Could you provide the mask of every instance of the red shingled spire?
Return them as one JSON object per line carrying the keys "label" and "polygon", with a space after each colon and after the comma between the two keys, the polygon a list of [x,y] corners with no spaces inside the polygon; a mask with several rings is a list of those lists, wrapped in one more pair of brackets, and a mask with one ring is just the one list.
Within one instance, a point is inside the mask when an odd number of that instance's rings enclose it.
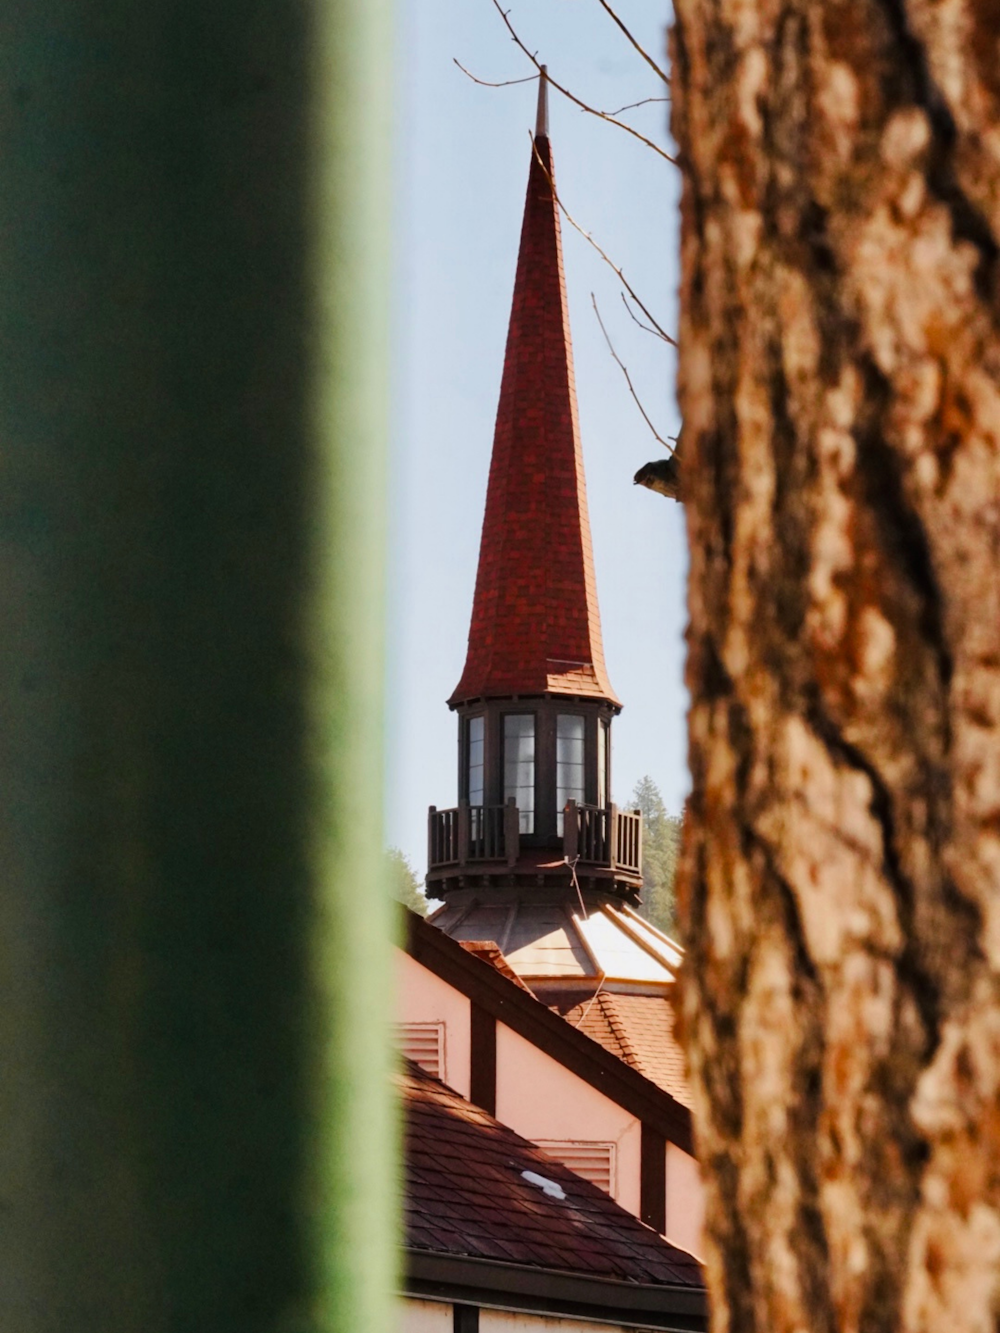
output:
{"label": "red shingled spire", "polygon": [[603,654],[580,439],[563,268],[559,216],[552,189],[552,162],[547,130],[547,91],[544,70],[539,91],[539,104],[494,441],[467,658],[462,678],[449,702],[453,706],[471,699],[552,693],[618,701],[608,681]]}

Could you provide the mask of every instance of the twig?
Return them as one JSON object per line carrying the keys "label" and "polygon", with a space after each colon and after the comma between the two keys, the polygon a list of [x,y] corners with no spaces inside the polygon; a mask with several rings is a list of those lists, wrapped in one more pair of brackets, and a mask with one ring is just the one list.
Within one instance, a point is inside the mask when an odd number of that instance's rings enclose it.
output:
{"label": "twig", "polygon": [[[528,76],[518,79],[511,79],[495,82],[482,79],[471,73],[457,58],[453,57],[453,62],[471,81],[480,86],[491,88],[499,88],[537,81],[539,75]],[[601,115],[617,116],[620,112],[639,107],[648,103],[667,103],[671,99],[650,97],[608,113],[597,112]]]}
{"label": "twig", "polygon": [[637,108],[650,103],[668,103],[671,99],[667,97],[647,97],[635,103],[625,105],[607,114],[616,116],[627,110]]}
{"label": "twig", "polygon": [[535,75],[517,79],[512,79],[499,82],[486,81],[475,76],[467,69],[453,56],[453,63],[471,80],[478,85],[493,88],[498,88],[536,81],[539,76]]}
{"label": "twig", "polygon": [[596,317],[613,358],[622,371],[630,392],[643,418],[657,441],[667,449],[669,453],[674,454],[674,448],[657,431],[641,402],[633,386],[628,370],[616,352],[601,318],[594,293],[590,293]]}
{"label": "twig", "polygon": [[653,60],[642,46],[631,33],[606,0],[598,0],[602,7],[620,29],[634,48],[663,81],[669,86],[670,78]]}
{"label": "twig", "polygon": [[[677,165],[677,160],[652,141],[624,122],[583,102],[566,88],[557,82],[548,74],[548,83],[582,110],[618,127],[644,144],[673,165]],[[541,73],[541,65],[536,55],[529,50],[517,34],[508,17],[509,12],[502,8],[499,0],[493,0],[494,6],[500,15],[514,42]]]}
{"label": "twig", "polygon": [[620,292],[620,296],[627,312],[632,320],[642,329],[654,336],[662,339],[665,336],[659,332],[654,328],[643,323],[634,313],[629,305],[624,292]]}
{"label": "twig", "polygon": [[665,331],[638,296],[625,277],[621,268],[615,264],[588,232],[581,227],[565,207],[556,189],[553,177],[543,161],[532,138],[533,152],[549,183],[553,198],[563,215],[574,229],[591,245],[612,270],[635,302],[652,324],[658,337],[676,348],[677,341]]}

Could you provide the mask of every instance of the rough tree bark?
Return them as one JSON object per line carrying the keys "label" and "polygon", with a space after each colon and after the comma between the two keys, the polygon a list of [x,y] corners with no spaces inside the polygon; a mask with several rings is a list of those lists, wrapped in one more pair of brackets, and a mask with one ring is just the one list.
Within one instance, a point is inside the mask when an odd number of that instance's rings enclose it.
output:
{"label": "rough tree bark", "polygon": [[691,546],[689,682],[693,791],[680,906],[687,947],[684,1011],[709,1199],[709,1272],[715,1330],[995,1330],[1000,1306],[1000,637],[1000,4],[989,0],[677,0],[672,114],[684,168],[680,379],[685,441],[683,480]]}

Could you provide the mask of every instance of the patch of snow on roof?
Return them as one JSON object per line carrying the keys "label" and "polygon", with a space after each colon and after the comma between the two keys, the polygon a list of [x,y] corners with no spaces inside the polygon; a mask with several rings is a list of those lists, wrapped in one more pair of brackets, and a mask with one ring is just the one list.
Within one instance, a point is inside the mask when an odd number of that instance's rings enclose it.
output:
{"label": "patch of snow on roof", "polygon": [[530,1170],[521,1171],[522,1178],[541,1189],[547,1196],[561,1200],[565,1200],[566,1196],[565,1191],[558,1183]]}

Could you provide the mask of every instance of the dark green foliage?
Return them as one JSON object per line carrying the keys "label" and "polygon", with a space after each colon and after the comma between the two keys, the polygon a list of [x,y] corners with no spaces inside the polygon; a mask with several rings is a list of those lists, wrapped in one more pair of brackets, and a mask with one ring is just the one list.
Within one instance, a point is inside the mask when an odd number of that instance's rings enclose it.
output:
{"label": "dark green foliage", "polygon": [[428,912],[428,902],[420,886],[416,875],[408,859],[399,849],[389,848],[386,852],[386,877],[391,897],[399,903],[423,916]]}
{"label": "dark green foliage", "polygon": [[641,810],[643,817],[643,871],[644,883],[640,913],[655,926],[671,936],[676,932],[674,883],[680,847],[682,819],[667,812],[658,788],[652,778],[647,775],[638,782],[629,800],[629,808]]}

